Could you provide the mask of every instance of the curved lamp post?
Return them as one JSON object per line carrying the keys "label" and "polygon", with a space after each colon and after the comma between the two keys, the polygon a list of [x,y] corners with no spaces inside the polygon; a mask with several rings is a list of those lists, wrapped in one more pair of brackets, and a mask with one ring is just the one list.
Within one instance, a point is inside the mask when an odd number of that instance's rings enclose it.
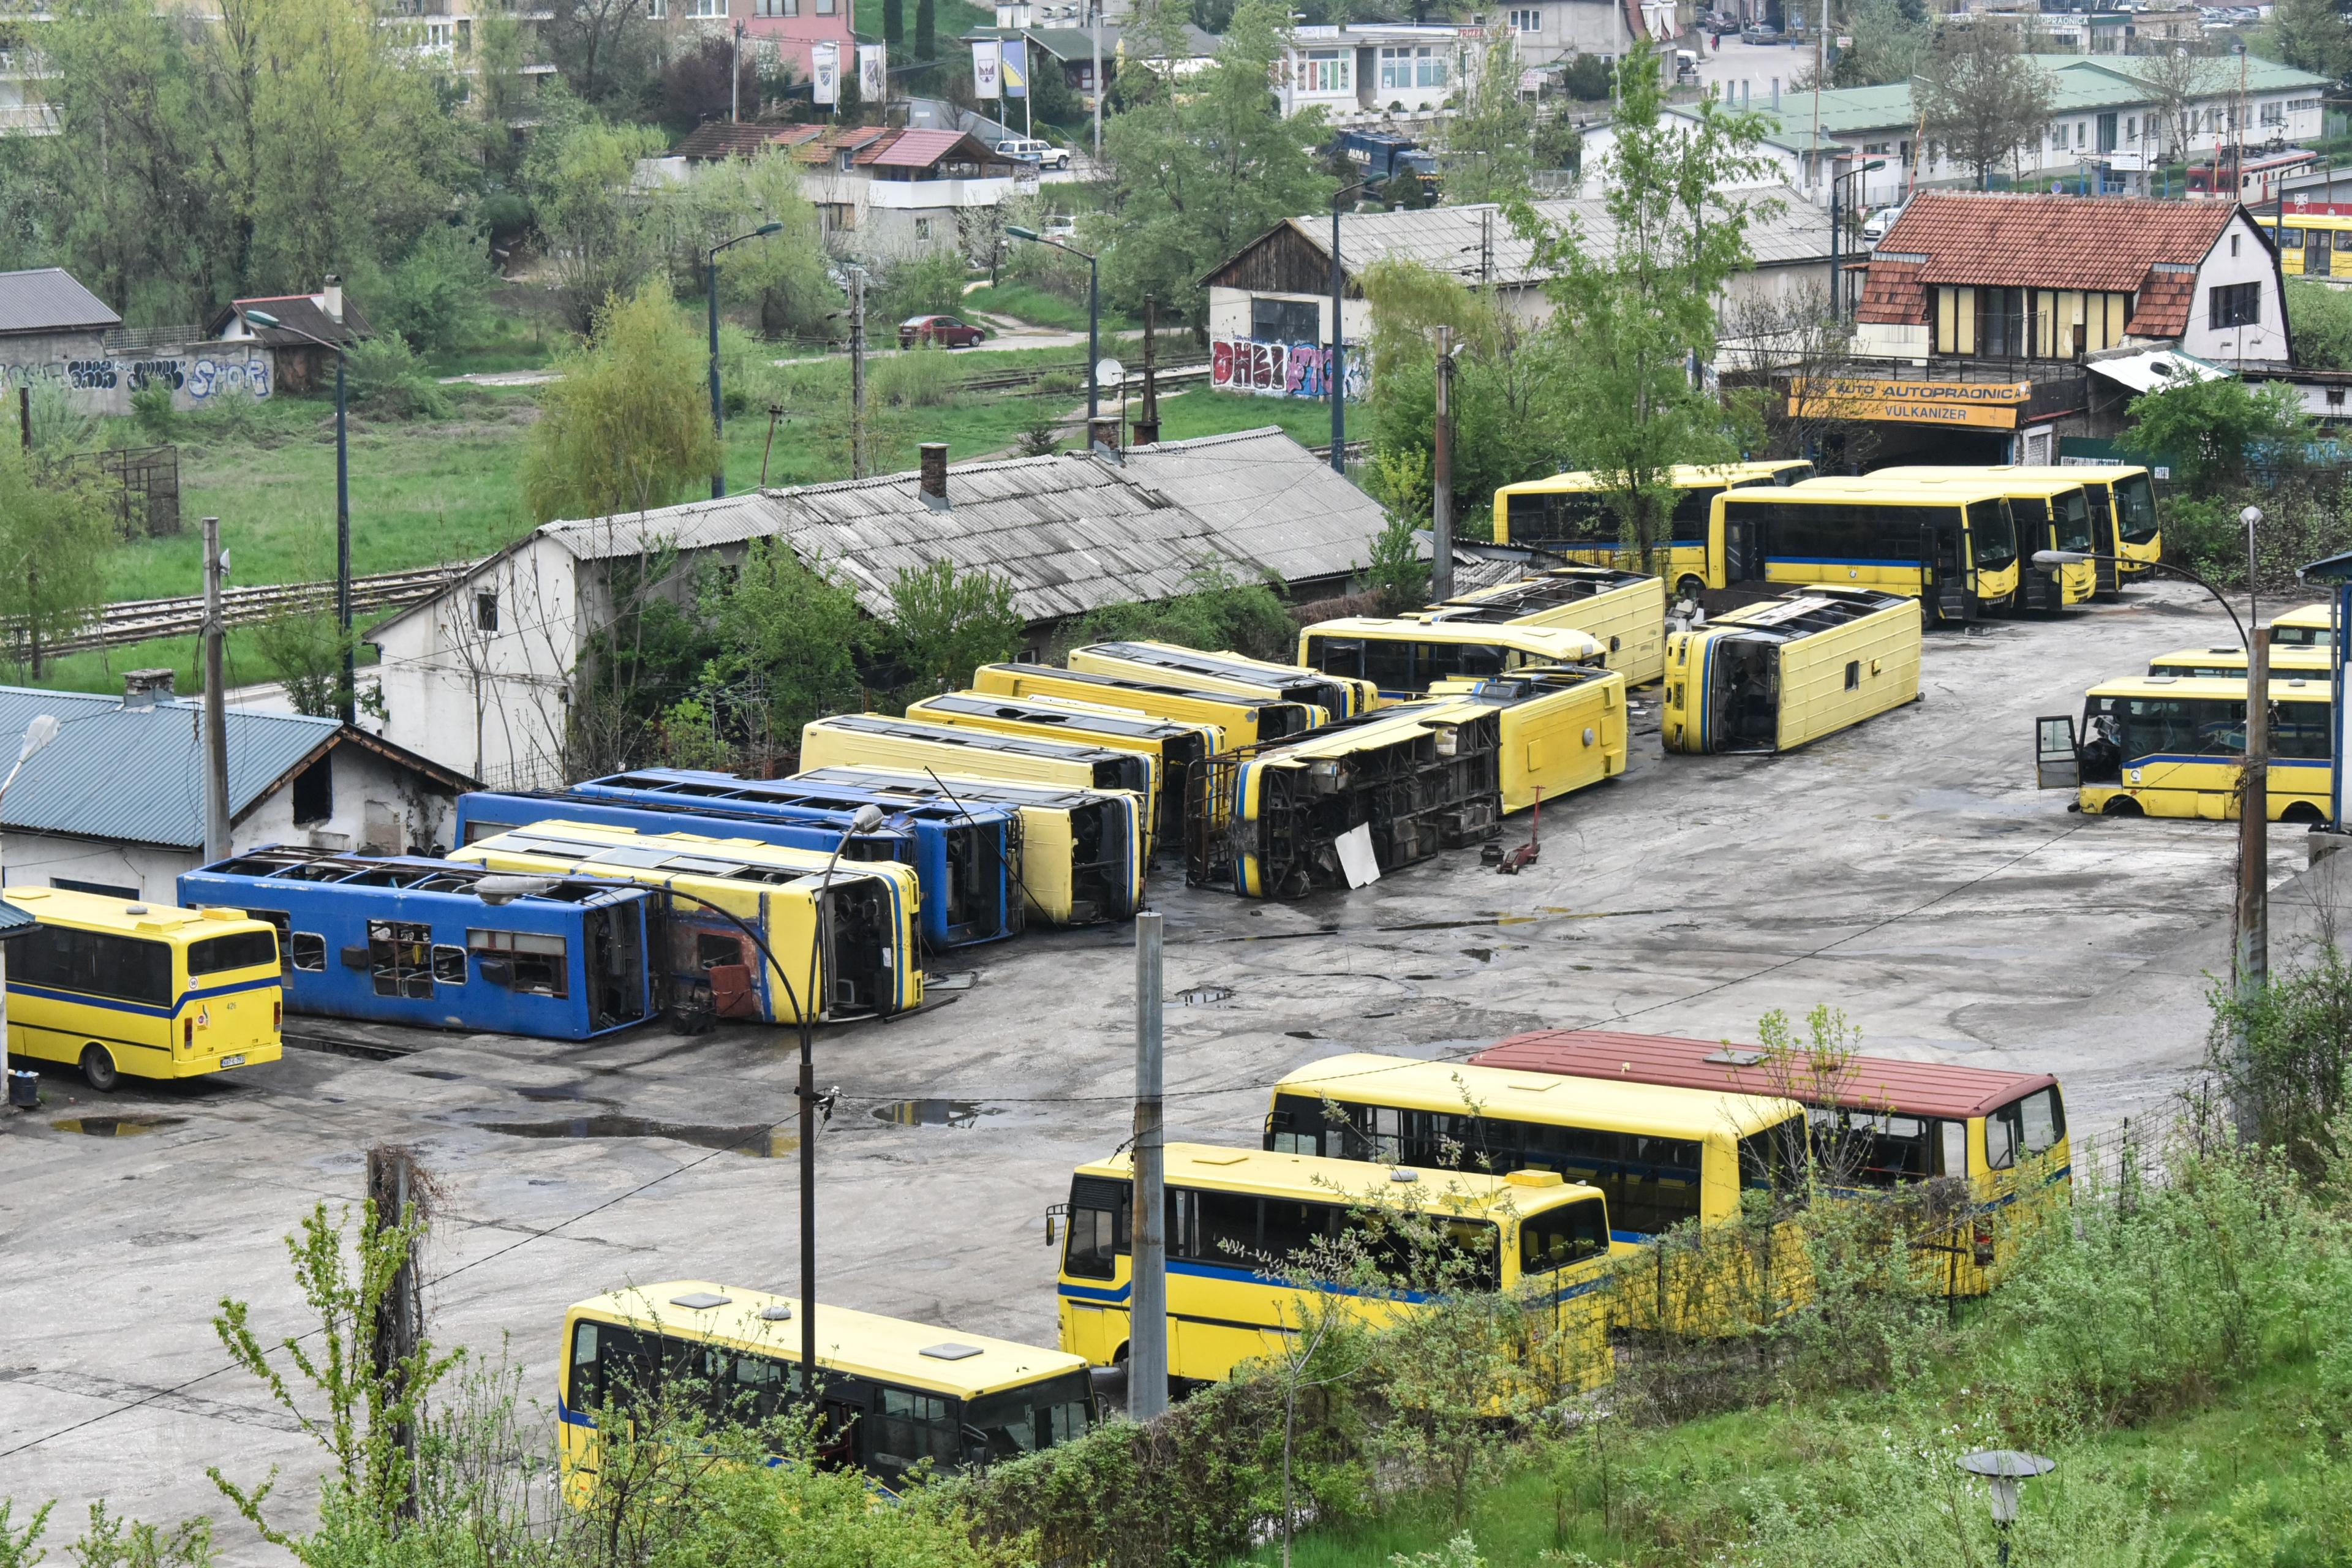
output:
{"label": "curved lamp post", "polygon": [[1087,374],[1087,393],[1088,442],[1092,440],[1092,424],[1098,415],[1098,382],[1097,367],[1100,363],[1098,266],[1097,257],[1024,226],[1008,225],[1004,232],[1012,237],[1054,247],[1087,261],[1089,268],[1089,347]]}
{"label": "curved lamp post", "polygon": [[341,645],[341,681],[338,701],[338,716],[344,724],[355,723],[355,649],[352,642],[352,544],[350,519],[346,380],[348,353],[345,344],[329,342],[299,327],[290,325],[268,311],[248,309],[242,313],[247,323],[293,333],[317,345],[332,350],[336,355],[336,527],[337,547],[336,609]]}
{"label": "curved lamp post", "polygon": [[712,475],[711,499],[724,499],[725,486],[722,410],[720,383],[716,258],[719,252],[751,239],[767,237],[782,231],[784,226],[779,222],[768,222],[752,230],[709,247],[706,253],[706,285],[709,336],[709,385],[714,436],[720,440]]}
{"label": "curved lamp post", "polygon": [[1998,1532],[1999,1561],[2005,1568],[2010,1560],[2010,1529],[2020,1511],[2023,1481],[2043,1475],[2055,1468],[2054,1459],[2020,1450],[1989,1449],[1972,1451],[1958,1458],[1956,1463],[1963,1471],[1988,1479],[1990,1507]]}

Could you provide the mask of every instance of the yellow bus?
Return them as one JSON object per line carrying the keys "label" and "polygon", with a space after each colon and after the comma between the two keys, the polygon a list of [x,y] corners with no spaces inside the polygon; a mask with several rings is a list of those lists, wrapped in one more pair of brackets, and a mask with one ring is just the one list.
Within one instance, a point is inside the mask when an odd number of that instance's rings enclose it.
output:
{"label": "yellow bus", "polygon": [[872,767],[1096,791],[1127,791],[1139,797],[1147,833],[1156,822],[1162,780],[1159,757],[1141,752],[1087,743],[1076,739],[1041,739],[872,714],[845,714],[813,720],[803,727],[800,760],[803,771],[834,767]]}
{"label": "yellow bus", "polygon": [[[970,1472],[1069,1442],[1089,1430],[1098,1419],[1086,1362],[1066,1352],[819,1303],[815,1312],[819,1351],[815,1393],[823,1413],[815,1432],[819,1464],[859,1469],[893,1492],[923,1477]],[[685,1279],[612,1291],[575,1303],[565,1313],[557,1383],[561,1481],[567,1500],[579,1507],[592,1495],[598,1467],[597,1419],[604,1414],[632,1419],[652,1404],[675,1417],[697,1413],[712,1426],[763,1426],[811,1399],[801,1363],[803,1333],[798,1300],[708,1280]]]}
{"label": "yellow bus", "polygon": [[2319,279],[2352,279],[2352,205],[2327,203],[2285,206],[2279,213],[2256,216],[2254,221],[2269,231],[2277,248],[2280,268],[2284,275]]}
{"label": "yellow bus", "polygon": [[2328,647],[2334,625],[2332,603],[2324,601],[2300,606],[2277,616],[2270,625],[2270,640],[2273,647],[2315,647],[2326,650]]}
{"label": "yellow bus", "polygon": [[1213,724],[1156,718],[1143,712],[1048,698],[1010,699],[975,691],[961,691],[928,698],[908,705],[906,716],[920,721],[997,733],[1045,739],[1066,738],[1098,747],[1143,753],[1158,763],[1160,810],[1153,839],[1156,846],[1183,842],[1183,809],[1190,770],[1194,763],[1223,749],[1223,731]]}
{"label": "yellow bus", "polygon": [[1304,731],[1323,721],[1319,708],[1282,700],[1270,701],[1197,688],[1177,680],[1131,678],[1033,664],[1010,662],[980,666],[974,670],[973,689],[983,693],[1022,699],[1049,697],[1133,710],[1160,718],[1217,725],[1230,746],[1248,745]]}
{"label": "yellow bus", "polygon": [[[1536,549],[1573,561],[1597,564],[1637,566],[1638,560],[1618,561],[1623,551],[1619,520],[1601,499],[1605,487],[1595,474],[1578,470],[1499,488],[1495,496],[1494,541]],[[1780,459],[1711,465],[1675,465],[1668,473],[1676,495],[1662,538],[1654,545],[1650,568],[1671,585],[1676,597],[1695,599],[1706,584],[1706,538],[1713,500],[1727,489],[1788,485],[1813,477],[1813,464],[1801,459]]]}
{"label": "yellow bus", "polygon": [[1923,1287],[1952,1297],[1989,1291],[2032,1229],[2061,1214],[2071,1194],[2071,1157],[2062,1091],[2054,1077],[1968,1066],[1855,1056],[1816,1071],[1810,1057],[1776,1066],[1764,1050],[1726,1043],[1593,1030],[1545,1030],[1512,1037],[1470,1058],[1474,1066],[1789,1098],[1807,1106],[1817,1175],[1847,1197],[1860,1197],[1927,1182],[1966,1179],[1971,1212],[1958,1217],[1954,1230],[1911,1238],[1915,1276]]}
{"label": "yellow bus", "polygon": [[1146,850],[1148,833],[1140,797],[1131,793],[1065,788],[882,768],[842,767],[810,770],[794,777],[873,792],[878,801],[902,800],[959,809],[980,804],[1015,806],[1022,826],[1016,870],[1026,914],[1049,925],[1070,926],[1126,920],[1140,907],[1149,865]]}
{"label": "yellow bus", "polygon": [[[840,860],[825,885],[826,853],[757,842],[680,833],[654,834],[605,825],[552,820],[495,835],[452,850],[449,858],[511,873],[593,877],[668,889],[710,900],[759,931],[784,973],[765,963],[736,925],[688,899],[672,900],[667,921],[669,970],[676,983],[709,987],[719,1016],[797,1023],[805,1005],[817,1022],[900,1014],[920,1005],[923,993],[918,879],[913,867],[893,862]],[[824,888],[824,945],[819,950],[819,889]],[[807,995],[813,957],[817,981],[815,997]]]}
{"label": "yellow bus", "polygon": [[[2075,790],[2074,808],[2088,814],[2235,820],[2242,781],[2246,684],[2242,674],[2233,679],[2137,676],[2104,682],[2086,693],[2079,731],[2072,714],[2037,719],[2037,786]],[[2265,815],[2271,821],[2325,823],[2331,805],[2333,697],[2329,678],[2290,676],[2271,680]]]}
{"label": "yellow bus", "polygon": [[1853,479],[1821,479],[1781,489],[1729,491],[1717,497],[1708,543],[1708,587],[1749,584],[1829,584],[1865,587],[1917,599],[1933,623],[1956,626],[2011,604],[2018,586],[2018,551],[2010,507],[1997,486],[1920,485]]}
{"label": "yellow bus", "polygon": [[[2147,671],[2148,675],[2244,680],[2248,659],[2243,647],[2232,645],[2225,647],[2183,648],[2151,658]],[[2326,647],[2275,643],[2266,653],[2271,680],[2299,677],[2332,682],[2332,659]]]}
{"label": "yellow bus", "polygon": [[1683,753],[1768,752],[1790,750],[1918,698],[1922,637],[1920,610],[1916,600],[1866,589],[1818,586],[1790,591],[1778,599],[1728,612],[1701,627],[1670,634],[1661,732],[1665,751]]}
{"label": "yellow bus", "polygon": [[36,928],[7,942],[5,952],[7,1045],[13,1057],[78,1066],[89,1089],[106,1093],[124,1076],[159,1079],[190,1078],[280,1059],[283,997],[276,927],[233,910],[193,910],[58,889],[10,888],[0,898],[33,917]]}
{"label": "yellow bus", "polygon": [[2063,479],[2083,484],[2091,504],[2095,549],[2121,558],[2119,563],[2096,562],[2098,592],[2112,597],[2123,579],[2143,574],[2162,557],[2162,540],[2151,470],[2143,465],[2097,463],[1993,468],[1988,472],[2027,478]]}
{"label": "yellow bus", "polygon": [[1456,597],[1412,614],[1408,618],[1448,625],[1478,624],[1568,627],[1584,631],[1602,644],[1606,667],[1622,673],[1628,685],[1643,685],[1662,676],[1665,595],[1663,579],[1603,566],[1570,566],[1548,571],[1528,579]]}
{"label": "yellow bus", "polygon": [[1626,690],[1629,679],[1619,672],[1592,666],[1529,666],[1499,677],[1475,680],[1458,679],[1440,682],[1424,702],[1432,712],[1494,711],[1498,722],[1498,788],[1505,815],[1510,815],[1624,773],[1628,753]]}
{"label": "yellow bus", "polygon": [[[1654,1248],[1651,1277],[1613,1303],[1621,1322],[1704,1334],[1780,1317],[1808,1296],[1810,1279],[1801,1238],[1787,1221],[1763,1226],[1755,1248],[1709,1247],[1708,1237],[1748,1212],[1741,1194],[1753,1188],[1792,1200],[1803,1191],[1808,1142],[1803,1110],[1788,1099],[1513,1072],[1468,1064],[1356,1053],[1323,1058],[1286,1075],[1274,1088],[1264,1143],[1269,1151],[1504,1173],[1538,1169],[1598,1188],[1607,1200],[1614,1241]],[[1697,1247],[1680,1236],[1669,1255],[1664,1237],[1696,1221]]]}
{"label": "yellow bus", "polygon": [[[1503,1176],[1397,1165],[1383,1171],[1337,1159],[1173,1142],[1164,1152],[1168,1362],[1171,1382],[1222,1381],[1244,1363],[1272,1355],[1299,1326],[1308,1298],[1341,1282],[1286,1278],[1284,1268],[1318,1242],[1356,1233],[1371,1258],[1397,1256],[1400,1228],[1427,1227],[1440,1237],[1441,1259],[1423,1258],[1390,1289],[1347,1288],[1342,1299],[1372,1327],[1393,1323],[1444,1289],[1498,1290],[1518,1298],[1553,1385],[1592,1388],[1612,1377],[1605,1300],[1612,1249],[1610,1222],[1601,1193],[1543,1173]],[[1133,1182],[1129,1153],[1080,1166],[1073,1176],[1058,1284],[1062,1348],[1097,1366],[1120,1365],[1129,1358]]]}
{"label": "yellow bus", "polygon": [[1867,479],[1979,486],[1989,479],[1999,485],[2010,503],[2019,552],[2019,585],[2014,609],[2050,616],[2095,597],[2099,586],[2098,562],[2091,561],[2056,567],[2037,567],[2032,559],[2037,551],[2109,552],[2111,544],[2100,539],[2095,525],[2089,490],[2074,470],[2026,472],[2013,468],[1948,468],[1900,466],[1874,470]]}
{"label": "yellow bus", "polygon": [[1490,679],[1531,665],[1601,665],[1607,650],[1591,634],[1567,627],[1511,625],[1451,624],[1401,617],[1342,617],[1304,627],[1299,641],[1300,664],[1331,674],[1372,681],[1386,702],[1418,697],[1448,679]]}
{"label": "yellow bus", "polygon": [[1360,715],[1378,704],[1378,691],[1370,682],[1347,680],[1299,667],[1256,659],[1228,651],[1210,653],[1162,642],[1140,639],[1081,646],[1069,650],[1067,668],[1152,680],[1173,680],[1202,689],[1296,702],[1323,710],[1325,721]]}

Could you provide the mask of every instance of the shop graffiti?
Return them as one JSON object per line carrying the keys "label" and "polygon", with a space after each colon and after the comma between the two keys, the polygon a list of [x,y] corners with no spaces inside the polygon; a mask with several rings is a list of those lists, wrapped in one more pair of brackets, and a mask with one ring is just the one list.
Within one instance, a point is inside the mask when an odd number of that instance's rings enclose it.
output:
{"label": "shop graffiti", "polygon": [[[1232,337],[1212,341],[1211,383],[1213,389],[1323,400],[1329,396],[1330,349],[1313,342],[1287,343]],[[1344,395],[1349,401],[1362,401],[1368,384],[1361,357],[1349,357],[1344,363]]]}
{"label": "shop graffiti", "polygon": [[257,354],[247,359],[216,361],[206,356],[191,361],[184,391],[193,400],[202,402],[221,394],[240,392],[258,401],[270,396],[268,360]]}
{"label": "shop graffiti", "polygon": [[51,384],[74,392],[96,395],[94,404],[100,412],[128,412],[127,393],[159,384],[168,387],[181,408],[198,407],[226,395],[266,401],[272,394],[270,362],[266,352],[240,349],[226,354],[164,353],[131,361],[109,358],[0,363],[0,389]]}

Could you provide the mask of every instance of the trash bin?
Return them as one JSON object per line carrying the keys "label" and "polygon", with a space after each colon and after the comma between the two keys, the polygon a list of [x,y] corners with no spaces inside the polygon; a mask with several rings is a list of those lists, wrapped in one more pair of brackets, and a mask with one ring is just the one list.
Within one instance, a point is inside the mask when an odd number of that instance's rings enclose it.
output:
{"label": "trash bin", "polygon": [[35,1071],[11,1068],[8,1072],[7,1096],[9,1104],[14,1107],[27,1110],[37,1109],[39,1102],[39,1075]]}

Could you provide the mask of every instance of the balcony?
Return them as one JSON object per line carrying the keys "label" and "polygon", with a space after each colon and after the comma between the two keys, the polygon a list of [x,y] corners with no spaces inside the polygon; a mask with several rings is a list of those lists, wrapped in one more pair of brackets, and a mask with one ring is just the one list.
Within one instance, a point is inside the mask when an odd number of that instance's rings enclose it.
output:
{"label": "balcony", "polygon": [[866,204],[873,208],[908,210],[943,207],[964,208],[998,206],[1013,190],[1014,181],[1010,176],[907,181],[874,180],[867,182]]}

